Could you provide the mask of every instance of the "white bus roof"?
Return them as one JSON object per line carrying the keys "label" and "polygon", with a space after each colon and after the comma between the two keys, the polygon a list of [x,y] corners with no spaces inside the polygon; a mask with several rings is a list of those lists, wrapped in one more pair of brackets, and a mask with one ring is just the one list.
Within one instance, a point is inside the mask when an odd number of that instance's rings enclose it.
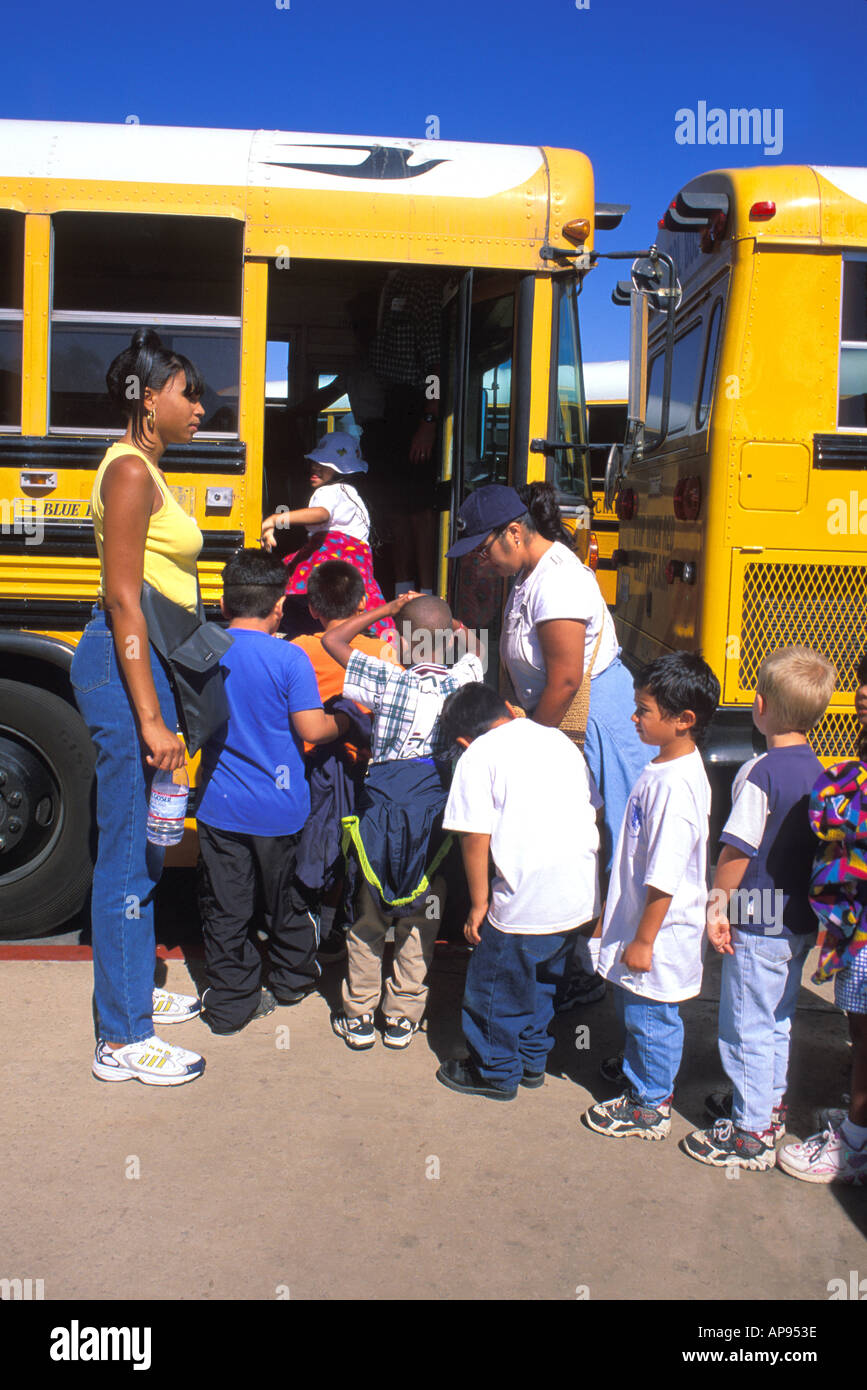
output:
{"label": "white bus roof", "polygon": [[596,402],[625,402],[628,397],[628,383],[629,365],[627,360],[614,360],[616,361],[584,362],[585,398],[588,404]]}

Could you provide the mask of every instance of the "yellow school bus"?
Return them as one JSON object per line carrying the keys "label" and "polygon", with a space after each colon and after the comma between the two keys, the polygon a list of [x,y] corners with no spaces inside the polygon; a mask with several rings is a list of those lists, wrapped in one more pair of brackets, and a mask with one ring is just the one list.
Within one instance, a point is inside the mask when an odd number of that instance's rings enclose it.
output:
{"label": "yellow school bus", "polygon": [[[437,268],[442,286],[442,367],[428,387],[440,399],[439,590],[461,597],[461,575],[450,576],[442,558],[457,509],[469,489],[489,481],[553,480],[587,547],[590,503],[576,291],[590,264],[595,226],[617,225],[612,210],[595,211],[591,165],[582,153],[562,149],[276,132],[0,121],[0,930],[13,937],[41,933],[74,914],[86,895],[90,873],[89,811],[93,751],[68,686],[73,646],[90,616],[99,576],[88,504],[96,465],[125,422],[112,414],[105,390],[105,369],[139,325],[155,326],[165,344],[191,357],[206,377],[205,418],[195,442],[166,452],[163,462],[171,487],[205,534],[200,569],[205,604],[214,611],[222,565],[238,546],[257,543],[264,509],[305,504],[308,490],[302,454],[314,443],[315,420],[300,424],[291,407],[353,359],[349,304],[355,296],[381,293],[392,268]],[[475,592],[465,574],[464,599]]]}
{"label": "yellow school bus", "polygon": [[596,577],[606,602],[613,607],[615,603],[617,582],[616,565],[619,526],[614,507],[606,504],[604,492],[605,469],[611,445],[623,443],[626,434],[629,361],[585,361],[584,375],[591,482],[593,491],[593,511],[591,547],[595,545]]}
{"label": "yellow school bus", "polygon": [[813,646],[833,661],[839,674],[836,694],[810,741],[825,762],[851,755],[856,731],[853,703],[856,664],[867,646],[867,472],[867,169],[764,166],[707,173],[687,183],[665,211],[652,255],[634,263],[632,279],[615,292],[634,301],[631,360],[639,365],[631,383],[629,442],[608,473],[609,500],[616,490],[620,533],[616,617],[625,657],[632,667],[673,649],[700,650],[722,683],[721,707],[707,752],[712,763],[728,768],[753,754],[751,711],[758,666],[766,653],[793,642]]}

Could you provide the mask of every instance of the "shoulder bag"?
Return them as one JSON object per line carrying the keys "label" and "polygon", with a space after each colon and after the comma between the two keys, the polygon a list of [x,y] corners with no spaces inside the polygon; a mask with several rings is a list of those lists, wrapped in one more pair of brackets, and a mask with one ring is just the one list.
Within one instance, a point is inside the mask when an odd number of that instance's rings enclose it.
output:
{"label": "shoulder bag", "polygon": [[219,664],[220,657],[232,644],[233,638],[217,623],[206,621],[200,591],[197,584],[197,610],[193,612],[171,601],[146,582],[142,586],[141,606],[148,628],[149,640],[165,662],[174,695],[178,719],[188,751],[192,756],[228,720],[229,708],[224,686],[225,674]]}

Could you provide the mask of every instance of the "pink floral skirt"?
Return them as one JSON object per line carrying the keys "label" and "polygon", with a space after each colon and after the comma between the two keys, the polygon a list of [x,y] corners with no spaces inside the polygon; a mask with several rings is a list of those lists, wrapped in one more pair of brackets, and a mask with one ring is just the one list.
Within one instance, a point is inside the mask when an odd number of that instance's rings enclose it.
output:
{"label": "pink floral skirt", "polygon": [[[366,595],[365,611],[372,610],[386,602],[374,575],[371,549],[366,543],[339,531],[316,532],[299,550],[283,559],[290,573],[285,593],[292,595],[305,594],[312,569],[327,561],[339,560],[350,564],[359,571],[363,578]],[[395,629],[394,621],[389,617],[380,620],[373,625],[373,633],[380,637]]]}

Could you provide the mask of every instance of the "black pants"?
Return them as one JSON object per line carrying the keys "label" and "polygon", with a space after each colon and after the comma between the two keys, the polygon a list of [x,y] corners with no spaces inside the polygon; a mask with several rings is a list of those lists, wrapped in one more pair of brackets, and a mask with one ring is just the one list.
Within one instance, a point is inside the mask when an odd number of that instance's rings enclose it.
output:
{"label": "black pants", "polygon": [[258,883],[263,893],[270,986],[278,996],[309,987],[321,974],[315,955],[317,944],[315,922],[294,876],[298,834],[273,837],[262,837],[219,830],[198,822],[200,853],[198,869],[198,898],[203,930],[208,985],[207,1010],[212,1021],[225,1029],[242,1025],[257,1006],[261,984],[261,957],[252,933]]}

